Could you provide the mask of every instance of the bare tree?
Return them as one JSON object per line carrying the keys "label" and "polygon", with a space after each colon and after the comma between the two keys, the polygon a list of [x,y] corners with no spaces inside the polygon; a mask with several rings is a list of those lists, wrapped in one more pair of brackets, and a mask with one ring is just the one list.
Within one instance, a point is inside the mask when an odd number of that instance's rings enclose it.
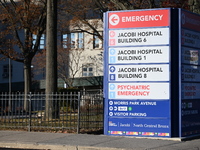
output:
{"label": "bare tree", "polygon": [[[82,58],[83,53],[83,49],[78,49],[75,51],[74,51],[69,48],[58,47],[57,52],[57,68],[58,78],[61,78],[65,83],[68,88],[72,88],[73,87],[75,78],[80,71],[82,70],[82,66],[80,66],[81,56]],[[43,72],[44,68],[46,68],[45,62],[46,60],[46,50],[41,53],[38,53],[35,58],[34,57],[33,63],[36,69],[35,71],[36,71],[35,73],[39,75],[40,74]]]}
{"label": "bare tree", "polygon": [[[0,31],[1,47],[0,52],[4,58],[9,58],[13,60],[24,64],[24,93],[26,94],[31,91],[31,63],[33,58],[38,51],[39,46],[41,37],[45,30],[46,24],[46,4],[45,0],[38,0],[37,2],[30,0],[17,0],[19,1],[11,0],[0,0],[0,9],[1,7],[0,16],[0,20],[3,27],[3,30]],[[25,110],[27,106],[25,99]],[[33,35],[35,35],[36,39],[33,39]]]}
{"label": "bare tree", "polygon": [[199,15],[200,11],[200,1],[198,0],[188,0],[188,2],[189,10],[195,13],[198,13]]}

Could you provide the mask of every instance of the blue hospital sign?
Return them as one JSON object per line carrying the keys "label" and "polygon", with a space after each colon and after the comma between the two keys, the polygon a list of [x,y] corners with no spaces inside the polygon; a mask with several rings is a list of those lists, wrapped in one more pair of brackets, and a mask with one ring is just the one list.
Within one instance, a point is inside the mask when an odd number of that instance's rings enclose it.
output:
{"label": "blue hospital sign", "polygon": [[171,101],[170,98],[170,53],[170,9],[156,9],[158,10],[127,11],[107,12],[105,15],[105,46],[105,68],[104,79],[105,101],[105,128],[105,134],[110,135],[144,136],[151,137],[171,137],[170,106]]}
{"label": "blue hospital sign", "polygon": [[172,137],[187,138],[193,136],[198,136],[200,132],[200,56],[200,15],[189,12],[181,9],[174,8],[154,9],[126,11],[112,11],[104,13],[104,68],[104,96],[105,102],[104,113],[104,131],[106,135],[149,137]]}

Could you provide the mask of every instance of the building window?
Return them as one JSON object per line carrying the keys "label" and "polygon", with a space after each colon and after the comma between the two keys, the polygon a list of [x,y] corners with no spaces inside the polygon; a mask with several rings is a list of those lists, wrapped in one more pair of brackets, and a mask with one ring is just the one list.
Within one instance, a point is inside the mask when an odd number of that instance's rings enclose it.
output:
{"label": "building window", "polygon": [[70,36],[71,44],[71,48],[75,48],[76,41],[75,38],[75,33],[71,33]]}
{"label": "building window", "polygon": [[62,39],[63,37],[63,48],[84,48],[84,33],[82,32],[73,32],[75,33],[63,34]]}
{"label": "building window", "polygon": [[62,43],[63,47],[63,48],[67,48],[69,44],[69,40],[68,39],[69,35],[67,34],[63,34],[62,38],[63,44]]}
{"label": "building window", "polygon": [[[45,35],[43,33],[40,39],[40,42],[39,49],[42,50],[45,48]],[[33,45],[35,45],[37,37],[37,35],[33,35]]]}
{"label": "building window", "polygon": [[45,37],[43,33],[40,40],[40,47],[39,45],[40,49],[44,49],[45,47]]}
{"label": "building window", "polygon": [[[96,36],[94,32],[93,39],[93,48],[95,49],[102,48],[102,42],[98,36],[97,35]],[[102,34],[102,32],[99,33]]]}
{"label": "building window", "polygon": [[12,75],[12,69],[12,65],[10,66],[11,68],[10,68],[9,67],[8,63],[7,65],[3,65],[3,72],[2,77],[4,78],[8,78],[9,76],[9,69],[10,69],[11,69],[10,72],[11,70],[11,77]]}
{"label": "building window", "polygon": [[78,35],[78,48],[84,48],[83,45],[84,45],[83,41],[84,43],[83,38],[83,32],[79,32]]}
{"label": "building window", "polygon": [[94,71],[93,64],[85,64],[87,65],[83,65],[82,70],[82,76],[94,76]]}

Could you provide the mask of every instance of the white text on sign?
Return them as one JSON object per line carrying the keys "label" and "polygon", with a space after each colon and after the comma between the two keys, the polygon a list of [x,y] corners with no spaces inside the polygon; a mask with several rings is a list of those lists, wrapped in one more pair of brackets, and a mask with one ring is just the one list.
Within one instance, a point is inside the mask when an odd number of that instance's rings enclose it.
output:
{"label": "white text on sign", "polygon": [[163,16],[164,15],[146,15],[142,16],[126,16],[122,17],[122,22],[131,22],[146,21],[157,21],[162,20]]}

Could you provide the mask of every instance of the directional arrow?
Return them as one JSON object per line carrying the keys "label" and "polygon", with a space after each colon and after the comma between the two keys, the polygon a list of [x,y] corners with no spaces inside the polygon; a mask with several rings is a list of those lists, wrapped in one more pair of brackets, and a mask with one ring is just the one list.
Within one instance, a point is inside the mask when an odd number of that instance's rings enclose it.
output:
{"label": "directional arrow", "polygon": [[118,17],[117,19],[115,15],[111,20],[115,25],[118,20]]}
{"label": "directional arrow", "polygon": [[109,18],[109,23],[114,26],[118,24],[120,20],[119,16],[116,14],[112,14]]}

